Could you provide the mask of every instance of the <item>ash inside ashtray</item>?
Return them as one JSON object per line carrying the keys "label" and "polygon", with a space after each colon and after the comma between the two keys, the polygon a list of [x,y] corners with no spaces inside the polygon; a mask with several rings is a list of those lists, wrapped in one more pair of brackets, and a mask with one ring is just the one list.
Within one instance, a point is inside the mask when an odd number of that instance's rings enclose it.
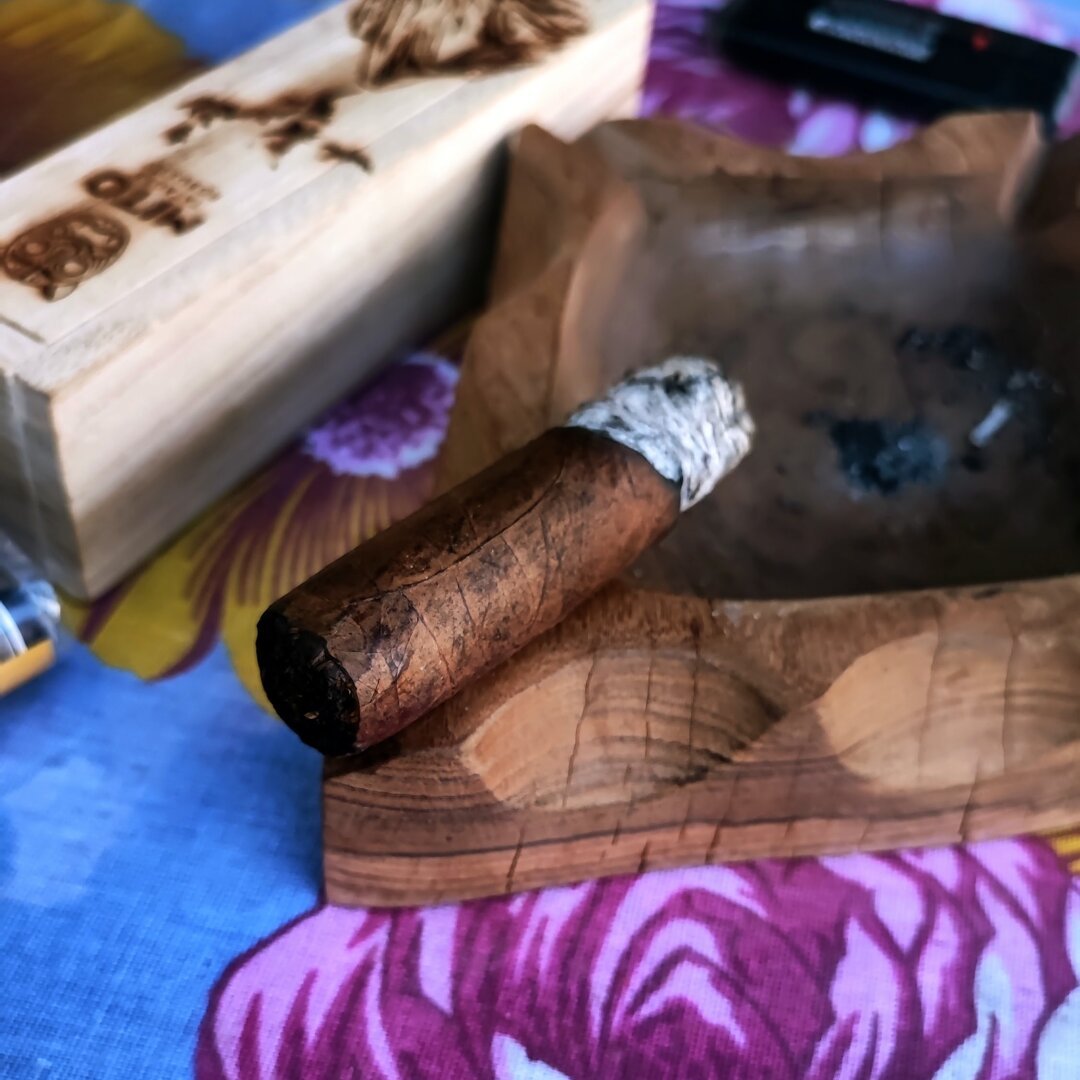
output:
{"label": "ash inside ashtray", "polygon": [[949,448],[945,439],[919,420],[897,423],[890,420],[858,418],[838,418],[826,412],[812,414],[807,421],[826,427],[838,455],[839,467],[856,494],[873,492],[889,495],[910,484],[938,484],[944,476],[949,459]]}
{"label": "ash inside ashtray", "polygon": [[838,452],[842,469],[854,487],[889,494],[908,484],[937,484],[943,479],[950,451],[945,440],[918,420],[900,424],[873,420],[837,420],[830,425],[830,436]]}
{"label": "ash inside ashtray", "polygon": [[956,464],[971,472],[982,472],[992,465],[987,449],[1008,428],[1015,426],[1022,437],[1022,456],[1027,460],[1045,450],[1053,428],[1053,404],[1063,395],[1060,385],[1043,371],[1016,363],[985,331],[959,324],[942,330],[906,329],[895,345],[902,359],[941,360],[971,383],[969,400],[984,402],[982,415],[958,438],[954,429],[951,439],[920,415],[902,419],[836,414],[827,410],[807,414],[805,422],[825,429],[835,449],[837,464],[854,498],[871,493],[891,495],[912,484],[935,486],[943,483],[950,466]]}
{"label": "ash inside ashtray", "polygon": [[1058,382],[1042,370],[1019,363],[986,332],[967,325],[955,325],[942,330],[928,330],[916,327],[907,328],[896,343],[899,354],[928,359],[937,357],[945,360],[953,369],[969,374],[975,380],[976,388],[991,399],[985,413],[968,434],[969,450],[962,459],[969,468],[986,466],[980,453],[1008,424],[1015,423],[1022,427],[1025,455],[1031,456],[1044,449],[1052,427],[1052,404],[1063,392]]}

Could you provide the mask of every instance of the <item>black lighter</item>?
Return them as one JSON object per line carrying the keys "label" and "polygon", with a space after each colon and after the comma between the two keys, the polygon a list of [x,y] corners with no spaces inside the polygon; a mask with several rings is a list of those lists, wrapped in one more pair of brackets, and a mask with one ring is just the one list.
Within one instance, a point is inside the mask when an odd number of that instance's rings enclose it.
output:
{"label": "black lighter", "polygon": [[953,111],[1024,109],[1040,113],[1051,131],[1072,101],[1077,81],[1077,55],[1070,50],[891,0],[734,0],[714,14],[710,28],[717,48],[734,63],[755,72],[850,99],[903,116],[929,120]]}

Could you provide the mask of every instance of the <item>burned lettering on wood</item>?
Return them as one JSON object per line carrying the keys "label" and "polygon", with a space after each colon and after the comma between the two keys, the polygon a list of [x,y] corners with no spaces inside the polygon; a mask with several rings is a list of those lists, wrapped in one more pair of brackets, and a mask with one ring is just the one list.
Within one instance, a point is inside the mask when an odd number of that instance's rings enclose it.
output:
{"label": "burned lettering on wood", "polygon": [[354,164],[366,172],[372,172],[373,164],[370,156],[362,147],[348,146],[332,141],[328,141],[321,144],[320,149],[320,155],[323,160],[338,161]]}
{"label": "burned lettering on wood", "polygon": [[96,171],[83,181],[84,190],[89,194],[143,221],[169,229],[180,236],[205,222],[204,202],[220,197],[216,189],[202,183],[176,167],[162,162],[154,162],[133,173],[111,168]]}
{"label": "burned lettering on wood", "polygon": [[[219,95],[201,95],[184,104],[188,118],[167,129],[162,136],[171,146],[186,142],[197,129],[208,129],[220,122],[248,121],[266,127],[262,141],[274,158],[282,157],[297,145],[318,138],[333,118],[340,100],[361,93],[365,87],[386,83],[402,75],[465,71],[490,71],[535,61],[588,30],[588,17],[579,0],[546,0],[542,5],[528,0],[434,0],[418,8],[398,0],[365,0],[349,13],[349,29],[364,45],[357,71],[357,87],[330,86],[308,91],[290,90],[261,103],[247,104]],[[328,143],[319,156],[353,162],[365,170],[371,167],[366,154]]]}
{"label": "burned lettering on wood", "polygon": [[95,208],[80,208],[59,215],[29,228],[13,240],[3,251],[2,268],[11,279],[38,289],[47,301],[59,300],[71,294],[80,284],[105,270],[117,260],[126,248],[130,235],[123,222]]}
{"label": "burned lettering on wood", "polygon": [[[543,5],[524,0],[434,0],[418,10],[398,0],[372,0],[352,8],[348,28],[364,45],[355,86],[323,86],[310,91],[288,91],[258,104],[244,104],[219,95],[200,95],[185,104],[187,116],[162,133],[170,147],[187,143],[197,131],[222,122],[249,121],[263,127],[263,144],[276,159],[300,144],[322,138],[342,99],[362,93],[364,87],[412,73],[494,69],[535,61],[589,28],[580,0],[547,0]],[[0,266],[8,277],[39,289],[48,300],[61,299],[86,280],[112,265],[127,247],[131,235],[124,224],[99,209],[73,209],[31,227],[14,239],[0,255]],[[166,162],[154,162],[133,173],[109,167],[95,171],[81,182],[85,193],[136,219],[184,235],[205,222],[204,204],[220,195]],[[367,172],[373,167],[365,149],[329,140],[318,143],[320,159],[351,163]]]}
{"label": "burned lettering on wood", "polygon": [[208,95],[204,95],[192,100],[185,106],[193,123],[203,128],[208,128],[215,120],[231,120],[237,118],[240,110],[238,106],[224,98]]}
{"label": "burned lettering on wood", "polygon": [[320,128],[316,123],[308,119],[301,119],[288,120],[268,130],[264,136],[265,145],[270,152],[276,156],[282,156],[299,143],[313,140],[318,136]]}
{"label": "burned lettering on wood", "polygon": [[348,19],[351,31],[365,45],[356,74],[361,85],[382,85],[404,75],[453,71],[488,71],[534,62],[588,30],[588,15],[578,0],[463,0],[430,0],[420,8],[403,0],[364,0],[353,8]]}
{"label": "burned lettering on wood", "polygon": [[165,133],[165,139],[172,145],[184,144],[194,131],[194,125],[189,122],[181,122],[168,129]]}
{"label": "burned lettering on wood", "polygon": [[339,100],[355,92],[343,87],[321,87],[309,92],[291,91],[257,104],[243,104],[224,97],[204,95],[185,103],[188,119],[167,130],[164,136],[169,143],[185,142],[197,128],[207,129],[219,122],[248,121],[264,127],[263,143],[274,157],[281,157],[300,143],[318,138],[333,117]]}
{"label": "burned lettering on wood", "polygon": [[[37,288],[48,301],[59,300],[71,294],[82,283],[107,269],[119,259],[130,242],[130,230],[115,216],[96,206],[83,206],[64,212],[25,230],[4,249],[0,265],[8,278]],[[219,192],[172,165],[154,161],[131,174],[116,168],[100,169],[82,180],[85,193],[117,210],[181,236],[205,222],[204,203],[219,198]]]}

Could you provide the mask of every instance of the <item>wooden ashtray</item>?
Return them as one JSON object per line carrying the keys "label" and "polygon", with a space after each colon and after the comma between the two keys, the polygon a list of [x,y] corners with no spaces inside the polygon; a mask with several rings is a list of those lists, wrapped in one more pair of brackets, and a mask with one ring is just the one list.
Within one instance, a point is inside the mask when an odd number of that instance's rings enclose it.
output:
{"label": "wooden ashtray", "polygon": [[613,122],[570,146],[535,128],[522,134],[512,169],[491,302],[470,341],[444,461],[444,484],[454,483],[532,437],[629,370],[678,351],[717,357],[743,384],[760,432],[752,456],[621,581],[498,670],[362,760],[328,762],[324,786],[326,891],[333,903],[423,904],[689,863],[940,843],[1076,824],[1080,819],[1080,577],[1080,435],[1075,356],[1080,329],[1080,143],[1043,147],[1031,117],[1011,114],[948,119],[888,153],[835,160],[792,159],[673,122]]}

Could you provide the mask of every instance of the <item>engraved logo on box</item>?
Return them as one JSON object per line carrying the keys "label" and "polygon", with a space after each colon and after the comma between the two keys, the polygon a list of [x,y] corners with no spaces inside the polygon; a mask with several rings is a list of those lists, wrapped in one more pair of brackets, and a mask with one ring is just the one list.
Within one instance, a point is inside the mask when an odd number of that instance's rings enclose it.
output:
{"label": "engraved logo on box", "polygon": [[127,246],[130,235],[125,225],[116,218],[95,208],[86,208],[67,212],[33,226],[14,239],[3,252],[2,269],[12,279],[38,289],[47,300],[59,300],[73,292],[78,285],[104,271],[118,259]]}
{"label": "engraved logo on box", "polygon": [[87,177],[82,184],[87,193],[140,220],[169,229],[180,236],[205,222],[204,204],[219,197],[218,190],[200,182],[176,167],[162,162],[154,162],[131,174],[112,168],[100,170]]}
{"label": "engraved logo on box", "polygon": [[[33,226],[15,238],[0,254],[0,266],[9,278],[37,289],[48,300],[59,300],[71,294],[80,284],[112,266],[127,248],[131,234],[123,220],[101,207],[89,205],[67,211]],[[204,203],[219,197],[217,190],[200,182],[178,168],[162,162],[154,162],[130,174],[114,168],[96,171],[81,183],[87,193],[136,219],[183,235],[205,222]]]}
{"label": "engraved logo on box", "polygon": [[[482,4],[467,33],[462,33],[461,13],[451,4],[436,4],[434,17],[406,18],[398,0],[365,0],[350,11],[349,30],[366,45],[354,86],[333,86],[306,92],[289,91],[261,104],[244,106],[220,97],[206,95],[187,104],[188,118],[164,133],[170,145],[186,142],[198,128],[208,128],[217,121],[251,120],[265,127],[263,142],[277,159],[297,145],[318,139],[321,160],[346,163],[370,172],[371,160],[363,147],[322,139],[340,100],[399,77],[453,70],[481,71],[532,61],[587,30],[587,20],[577,0],[555,0],[535,12],[521,4],[508,19],[499,3]],[[97,207],[77,207],[27,229],[0,251],[0,269],[12,279],[38,289],[46,299],[57,300],[71,294],[78,285],[113,265],[128,246],[131,234],[123,221]],[[86,177],[80,185],[89,195],[138,220],[183,235],[205,222],[205,203],[220,197],[219,192],[173,165],[158,160],[132,173],[107,167]]]}

